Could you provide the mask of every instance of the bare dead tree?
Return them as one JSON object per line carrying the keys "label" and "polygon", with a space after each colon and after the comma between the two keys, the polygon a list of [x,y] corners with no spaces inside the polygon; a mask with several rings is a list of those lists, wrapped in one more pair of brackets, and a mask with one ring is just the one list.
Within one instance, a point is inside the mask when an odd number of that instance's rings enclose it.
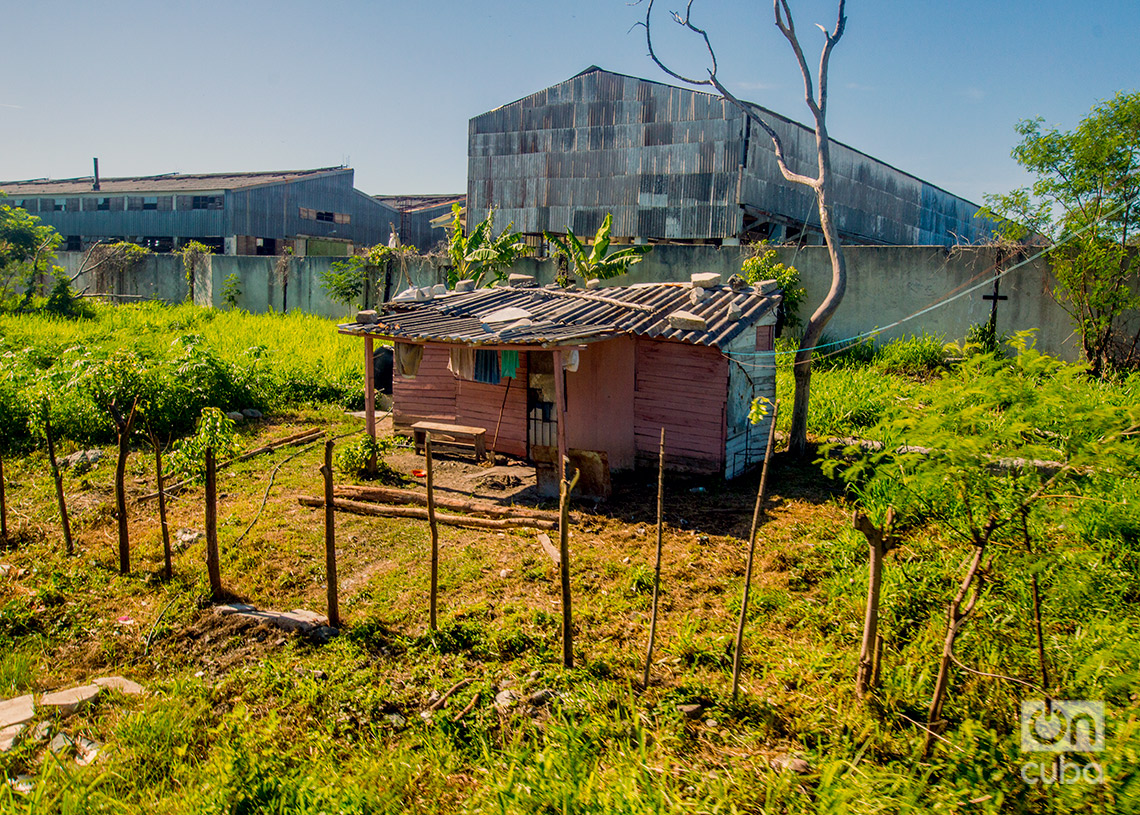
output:
{"label": "bare dead tree", "polygon": [[888,507],[883,525],[877,526],[863,513],[855,512],[852,517],[853,527],[862,533],[867,541],[869,549],[869,568],[867,598],[863,635],[856,684],[857,695],[864,698],[869,691],[877,686],[880,673],[882,648],[882,639],[878,632],[883,563],[887,553],[898,545],[899,539],[893,532],[895,513],[893,507]]}
{"label": "bare dead tree", "polygon": [[655,0],[649,0],[644,24],[649,56],[666,74],[686,84],[711,87],[765,132],[771,140],[779,169],[786,180],[809,187],[815,195],[822,231],[831,260],[832,278],[829,292],[807,322],[794,365],[794,402],[788,449],[795,455],[805,454],[812,356],[826,326],[841,302],[846,288],[846,266],[836,226],[832,219],[829,198],[831,187],[830,143],[826,125],[828,86],[828,68],[831,52],[842,36],[846,25],[845,0],[839,0],[837,20],[832,32],[824,31],[825,41],[820,58],[817,83],[813,83],[811,72],[798,38],[788,0],[773,0],[775,25],[789,43],[795,55],[804,83],[805,101],[813,116],[817,156],[817,173],[815,177],[794,171],[789,166],[780,134],[752,106],[740,100],[725,87],[718,75],[717,58],[706,30],[694,25],[691,16],[692,0],[688,0],[684,14],[672,11],[673,21],[702,38],[710,61],[707,78],[686,76],[671,69],[659,58],[652,41],[652,13]]}

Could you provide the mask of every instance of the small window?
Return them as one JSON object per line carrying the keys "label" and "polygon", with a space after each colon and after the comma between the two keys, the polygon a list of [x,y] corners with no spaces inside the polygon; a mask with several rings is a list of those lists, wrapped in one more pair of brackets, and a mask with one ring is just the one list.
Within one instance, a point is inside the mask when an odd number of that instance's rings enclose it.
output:
{"label": "small window", "polygon": [[101,211],[109,211],[111,199],[107,197],[97,199],[97,203],[96,210]]}
{"label": "small window", "polygon": [[51,203],[50,211],[65,211],[66,200],[64,199],[49,199]]}
{"label": "small window", "polygon": [[220,196],[193,196],[192,201],[192,209],[197,210],[210,210],[222,208],[222,200]]}
{"label": "small window", "polygon": [[316,220],[324,222],[333,223],[335,222],[335,212],[319,211],[316,214]]}
{"label": "small window", "polygon": [[82,251],[82,241],[81,236],[69,235],[66,240],[66,246],[65,251],[74,252]]}
{"label": "small window", "polygon": [[158,206],[158,196],[143,196],[142,208],[144,211],[151,210],[149,211],[157,210]]}

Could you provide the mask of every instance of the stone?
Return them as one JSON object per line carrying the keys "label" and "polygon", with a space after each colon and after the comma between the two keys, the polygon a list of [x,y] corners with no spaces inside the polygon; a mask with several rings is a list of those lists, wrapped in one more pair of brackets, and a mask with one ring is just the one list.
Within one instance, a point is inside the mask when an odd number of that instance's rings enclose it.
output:
{"label": "stone", "polygon": [[699,719],[703,710],[703,706],[700,704],[693,703],[695,704],[684,704],[676,706],[677,711],[682,714],[685,718],[695,720]]}
{"label": "stone", "polygon": [[696,305],[708,299],[709,295],[709,291],[703,288],[696,287],[691,290],[689,299],[692,304]]}
{"label": "stone", "polygon": [[227,417],[236,423],[244,421],[245,417],[241,411],[235,411],[228,411],[226,414]]}
{"label": "stone", "polygon": [[378,316],[376,311],[371,309],[358,311],[356,315],[356,322],[359,324],[376,324],[378,320]]}
{"label": "stone", "polygon": [[35,715],[34,697],[29,694],[0,702],[0,728],[7,728],[14,725],[23,724],[31,721]]}
{"label": "stone", "polygon": [[46,741],[53,735],[53,728],[50,722],[46,721],[40,721],[35,726],[29,736],[32,741],[39,743]]}
{"label": "stone", "polygon": [[433,296],[440,296],[448,294],[448,290],[446,284],[435,284],[431,290]]}
{"label": "stone", "polygon": [[775,770],[779,771],[788,770],[797,774],[805,774],[811,772],[812,768],[809,762],[801,758],[785,756],[779,756],[770,760],[769,764]]}
{"label": "stone", "polygon": [[385,721],[397,728],[403,728],[407,723],[405,717],[398,713],[389,713],[384,715]]}
{"label": "stone", "polygon": [[8,752],[17,744],[27,727],[27,724],[16,724],[0,729],[0,753]]}
{"label": "stone", "polygon": [[63,469],[74,467],[78,470],[85,470],[99,461],[102,457],[102,451],[97,449],[91,449],[78,451],[65,457],[59,462],[59,466]]}
{"label": "stone", "polygon": [[476,280],[466,279],[457,281],[453,291],[462,293],[474,291],[476,286]]}
{"label": "stone", "polygon": [[73,714],[98,696],[101,690],[99,686],[94,684],[66,689],[52,693],[44,694],[40,699],[38,707],[51,709],[65,716]]}
{"label": "stone", "polygon": [[67,734],[60,732],[55,735],[48,746],[48,750],[53,753],[57,754],[69,753],[74,747],[74,742]]}
{"label": "stone", "polygon": [[260,419],[263,417],[263,413],[259,410],[251,408],[248,408],[241,411],[243,415],[246,419]]}
{"label": "stone", "polygon": [[137,683],[119,676],[111,676],[97,678],[93,680],[93,684],[103,689],[110,690],[126,695],[140,695],[145,693],[145,689]]}
{"label": "stone", "polygon": [[745,278],[738,274],[734,274],[728,278],[727,282],[732,291],[737,293],[742,292],[750,287]]}
{"label": "stone", "polygon": [[33,776],[26,774],[19,774],[13,779],[9,779],[8,783],[13,791],[21,795],[28,795],[34,790],[34,780]]}
{"label": "stone", "polygon": [[185,528],[181,528],[176,531],[174,535],[176,549],[184,549],[204,539],[204,533]]}
{"label": "stone", "polygon": [[312,641],[322,645],[331,642],[335,637],[339,636],[340,632],[338,628],[333,627],[326,625],[320,625],[308,632],[307,636]]}
{"label": "stone", "polygon": [[515,706],[516,702],[516,697],[512,690],[504,689],[497,694],[495,698],[495,707],[501,710],[507,710]]}
{"label": "stone", "polygon": [[405,290],[392,297],[394,301],[414,301],[421,298],[418,295],[420,289],[412,287]]}
{"label": "stone", "polygon": [[422,287],[416,289],[415,299],[418,301],[423,301],[431,299],[432,295],[432,287]]}
{"label": "stone", "polygon": [[707,324],[705,319],[685,310],[679,310],[668,315],[668,321],[671,328],[682,330],[698,330],[702,331],[707,330]]}
{"label": "stone", "polygon": [[234,614],[238,614],[250,612],[254,612],[258,609],[251,605],[240,603],[232,603],[215,606],[213,610],[214,614],[218,616],[229,616]]}
{"label": "stone", "polygon": [[735,302],[730,302],[727,308],[727,316],[729,320],[739,320],[743,314],[743,310],[739,304]]}
{"label": "stone", "polygon": [[95,761],[101,752],[103,745],[97,742],[81,737],[75,741],[76,753],[76,763],[81,766],[85,766],[89,765]]}
{"label": "stone", "polygon": [[704,725],[709,729],[713,729],[717,728],[719,723],[715,718],[709,718],[704,721]]}
{"label": "stone", "polygon": [[602,283],[601,279],[597,278],[593,278],[586,281],[585,286],[586,290],[595,290],[601,287]]}
{"label": "stone", "polygon": [[552,690],[543,688],[530,694],[527,699],[528,704],[538,707],[545,704],[553,699],[555,695]]}
{"label": "stone", "polygon": [[779,289],[779,285],[777,281],[773,280],[761,281],[754,285],[754,289],[764,296],[776,293]]}
{"label": "stone", "polygon": [[529,275],[517,273],[511,273],[508,278],[508,282],[511,287],[520,288],[531,287],[535,286],[536,281],[534,275]]}
{"label": "stone", "polygon": [[690,276],[690,280],[692,288],[702,288],[707,289],[719,285],[721,281],[721,276],[717,273],[695,273]]}

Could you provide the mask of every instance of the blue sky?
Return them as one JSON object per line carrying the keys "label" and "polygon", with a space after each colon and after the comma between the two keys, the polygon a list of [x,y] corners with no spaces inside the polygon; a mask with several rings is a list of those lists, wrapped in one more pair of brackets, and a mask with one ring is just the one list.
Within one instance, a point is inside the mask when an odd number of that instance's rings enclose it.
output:
{"label": "blue sky", "polygon": [[[640,7],[621,0],[438,2],[168,0],[78,2],[1,0],[6,81],[0,84],[0,180],[90,175],[92,156],[98,156],[104,176],[304,168],[347,163],[356,169],[356,186],[371,194],[465,191],[467,122],[471,117],[572,76],[589,65],[659,80],[667,79],[646,55]],[[1042,115],[1048,124],[1070,128],[1098,101],[1140,86],[1140,1],[1104,0],[1076,4],[1057,0],[908,0],[849,0],[847,31],[832,58],[829,125],[833,137],[971,200],[1026,183],[1010,155],[1017,120]],[[774,27],[767,2],[696,0],[693,17],[708,29],[719,54],[721,79],[743,97],[801,121],[808,119],[793,55]],[[703,51],[692,37],[681,37],[665,13],[683,0],[664,0],[659,20],[660,48],[680,68],[703,71]],[[822,37],[813,24],[834,25],[836,4],[819,0],[791,0],[798,30],[814,69]]]}

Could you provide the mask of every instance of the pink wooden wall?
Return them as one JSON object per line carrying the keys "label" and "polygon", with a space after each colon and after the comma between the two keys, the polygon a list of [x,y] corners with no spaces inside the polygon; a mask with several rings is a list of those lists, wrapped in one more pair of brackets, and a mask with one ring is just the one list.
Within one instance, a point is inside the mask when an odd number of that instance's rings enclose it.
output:
{"label": "pink wooden wall", "polygon": [[718,349],[672,342],[638,339],[636,351],[636,389],[634,395],[634,425],[637,461],[640,466],[656,467],[661,427],[666,429],[666,468],[673,470],[719,474],[724,468],[726,435],[725,412],[728,383],[728,362]]}
{"label": "pink wooden wall", "polygon": [[568,447],[606,452],[610,469],[614,471],[634,469],[636,459],[636,445],[634,433],[634,401],[631,397],[634,389],[635,340],[629,336],[588,345],[579,351],[579,366],[576,372],[566,374],[567,409],[566,414],[566,437]]}
{"label": "pink wooden wall", "polygon": [[416,377],[408,380],[395,372],[393,379],[394,426],[397,431],[406,430],[415,422],[423,420],[437,421],[485,428],[487,449],[493,444],[500,408],[504,411],[496,450],[505,454],[527,457],[526,418],[526,373],[525,354],[521,354],[517,378],[510,382],[509,391],[505,379],[498,386],[456,379],[447,366],[450,358],[449,347],[430,343],[426,348]]}

